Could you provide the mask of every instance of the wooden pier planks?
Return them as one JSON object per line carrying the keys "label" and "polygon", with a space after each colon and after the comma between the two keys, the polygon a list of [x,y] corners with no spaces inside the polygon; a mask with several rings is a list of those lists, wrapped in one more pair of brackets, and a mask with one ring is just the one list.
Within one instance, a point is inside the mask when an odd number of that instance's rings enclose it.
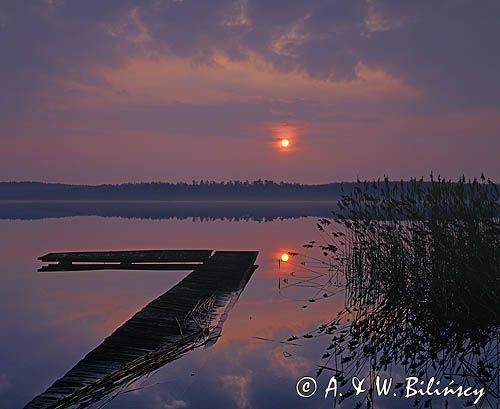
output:
{"label": "wooden pier planks", "polygon": [[214,250],[191,250],[143,250],[121,251],[82,252],[50,253],[40,257],[39,260],[46,262],[62,261],[75,262],[166,262],[202,262],[208,259]]}
{"label": "wooden pier planks", "polygon": [[[204,343],[207,338],[206,329],[200,322],[227,316],[227,310],[244,288],[256,267],[254,265],[258,252],[254,251],[218,251],[179,283],[167,292],[151,302],[113,333],[100,345],[88,354],[73,368],[44,392],[24,407],[29,409],[52,408],[64,408],[74,405],[85,405],[100,400],[112,391],[141,377],[177,358],[200,343]],[[215,338],[219,335],[222,322],[215,326]]]}
{"label": "wooden pier planks", "polygon": [[38,259],[45,262],[58,264],[50,264],[41,267],[38,271],[43,272],[68,271],[111,269],[136,270],[192,270],[202,263],[209,259],[214,250],[146,250],[142,251],[117,251],[95,252],[80,252],[50,253],[40,257]]}
{"label": "wooden pier planks", "polygon": [[59,272],[82,271],[105,270],[150,270],[173,271],[194,270],[201,263],[123,263],[110,263],[92,264],[88,263],[84,264],[82,263],[68,264],[59,263],[55,264],[50,264],[46,266],[42,266],[37,272]]}

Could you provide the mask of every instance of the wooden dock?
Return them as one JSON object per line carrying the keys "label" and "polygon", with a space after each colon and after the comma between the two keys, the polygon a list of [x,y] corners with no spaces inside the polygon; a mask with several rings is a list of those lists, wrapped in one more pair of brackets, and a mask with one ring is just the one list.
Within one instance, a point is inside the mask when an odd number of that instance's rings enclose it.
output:
{"label": "wooden dock", "polygon": [[[216,251],[212,256],[209,250],[208,257],[195,267],[193,272],[168,291],[148,304],[120,327],[55,383],[25,406],[30,409],[51,408],[85,407],[125,388],[133,382],[181,356],[194,348],[216,342],[228,311],[238,298],[256,268],[255,263],[258,251]],[[56,269],[43,271],[63,271],[64,265],[71,271],[75,270],[75,262],[105,263],[114,258],[120,264],[119,256],[125,253],[132,258],[131,264],[148,262],[157,263],[179,262],[179,251],[169,251],[163,255],[154,250],[145,256],[140,252],[82,253],[54,253],[41,257],[42,261],[57,261]],[[206,250],[192,255],[198,264],[205,255]],[[183,263],[192,261],[186,253]],[[60,254],[71,254],[67,258]]]}
{"label": "wooden dock", "polygon": [[40,257],[37,259],[43,262],[52,263],[42,267],[37,271],[44,272],[67,271],[98,270],[109,269],[132,270],[192,270],[210,258],[213,250],[145,250],[143,251],[119,251],[97,252],[82,252],[50,253]]}

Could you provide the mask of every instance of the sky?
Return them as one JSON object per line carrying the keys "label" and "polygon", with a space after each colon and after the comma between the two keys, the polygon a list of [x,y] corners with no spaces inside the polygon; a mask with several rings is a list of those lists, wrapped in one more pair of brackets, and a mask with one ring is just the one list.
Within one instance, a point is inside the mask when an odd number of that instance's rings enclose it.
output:
{"label": "sky", "polygon": [[[377,178],[386,175],[394,179],[427,176],[432,172],[450,178],[479,176],[483,172],[493,180],[500,181],[500,49],[500,2],[493,0],[148,0],[46,0],[28,1],[4,0],[0,4],[0,180],[32,180],[90,184],[148,181],[267,179],[316,183]],[[289,147],[281,148],[280,139],[289,139]]]}

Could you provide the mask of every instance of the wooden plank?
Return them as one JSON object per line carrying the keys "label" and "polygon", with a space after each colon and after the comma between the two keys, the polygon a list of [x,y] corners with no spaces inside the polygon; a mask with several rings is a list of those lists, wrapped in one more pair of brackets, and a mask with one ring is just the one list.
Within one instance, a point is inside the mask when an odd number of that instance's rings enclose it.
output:
{"label": "wooden plank", "polygon": [[254,265],[258,252],[218,252],[211,257],[175,286],[165,293],[151,302],[115,331],[96,348],[90,352],[73,368],[44,392],[24,407],[29,409],[64,408],[72,406],[85,407],[100,400],[104,397],[174,360],[195,347],[215,342],[220,334],[221,328],[228,311],[244,288],[255,269]]}
{"label": "wooden plank", "polygon": [[187,250],[143,250],[121,251],[91,252],[77,252],[49,253],[37,259],[46,262],[64,262],[68,263],[79,262],[101,263],[108,262],[140,262],[145,263],[149,262],[153,263],[168,262],[205,262],[211,255],[214,250],[196,250],[191,249]]}
{"label": "wooden plank", "polygon": [[79,271],[110,270],[151,270],[174,271],[179,271],[194,270],[201,263],[151,263],[147,264],[143,263],[135,263],[91,264],[72,264],[59,263],[55,264],[50,264],[46,266],[42,266],[37,272],[56,272]]}

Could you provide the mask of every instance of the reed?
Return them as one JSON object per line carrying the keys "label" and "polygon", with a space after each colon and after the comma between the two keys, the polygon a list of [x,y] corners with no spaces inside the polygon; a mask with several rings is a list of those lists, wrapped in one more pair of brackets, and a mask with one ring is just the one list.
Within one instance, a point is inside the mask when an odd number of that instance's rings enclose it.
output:
{"label": "reed", "polygon": [[[374,374],[402,367],[408,375],[454,379],[457,383],[483,386],[486,390],[492,407],[499,397],[500,275],[500,247],[499,194],[497,185],[484,178],[469,180],[462,178],[455,182],[432,177],[429,183],[419,180],[399,184],[387,181],[360,182],[339,200],[339,209],[332,217],[319,220],[318,227],[324,240],[324,244],[308,243],[306,247],[318,247],[330,267],[345,279],[345,308],[336,318],[317,329],[315,335],[331,334],[331,342],[325,354],[318,375],[326,369],[337,371],[343,381],[354,374],[364,372]],[[374,398],[370,394],[357,404],[372,407]],[[430,406],[430,397],[416,402],[416,406]]]}

